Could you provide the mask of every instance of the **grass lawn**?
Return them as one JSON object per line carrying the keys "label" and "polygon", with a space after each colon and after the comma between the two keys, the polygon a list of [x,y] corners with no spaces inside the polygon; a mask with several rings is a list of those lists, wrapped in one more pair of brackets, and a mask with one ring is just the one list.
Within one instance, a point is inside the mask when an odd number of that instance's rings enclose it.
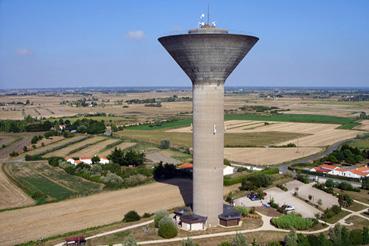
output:
{"label": "grass lawn", "polygon": [[[369,204],[369,191],[361,189],[360,192],[344,191],[346,193],[353,199],[356,200],[363,202],[367,204]],[[340,192],[340,190],[339,189],[335,189],[336,192]]]}
{"label": "grass lawn", "polygon": [[[271,145],[304,136],[304,134],[293,133],[283,132],[253,132],[251,133],[226,133],[224,143],[225,147],[258,147],[262,146]],[[181,146],[190,147],[192,144],[192,133],[172,132],[168,132],[157,130],[132,130],[130,129],[115,133],[120,135],[119,136],[135,140],[147,142],[155,144],[160,144],[161,139],[169,139],[172,145],[177,146]]]}
{"label": "grass lawn", "polygon": [[366,208],[368,208],[368,207],[358,203],[354,202],[353,203],[350,207],[346,208],[353,211],[358,211],[362,210]]}
{"label": "grass lawn", "polygon": [[350,230],[355,229],[362,229],[365,225],[365,227],[369,227],[369,220],[362,218],[358,216],[350,216],[346,221],[347,223],[351,223],[355,224],[349,227]]}
{"label": "grass lawn", "polygon": [[344,217],[349,214],[349,212],[342,210],[341,212],[330,218],[325,220],[324,221],[331,224],[337,223],[336,222]]}
{"label": "grass lawn", "polygon": [[369,138],[365,138],[367,139],[355,139],[351,141],[350,141],[349,145],[353,147],[355,147],[361,149],[369,149]]}

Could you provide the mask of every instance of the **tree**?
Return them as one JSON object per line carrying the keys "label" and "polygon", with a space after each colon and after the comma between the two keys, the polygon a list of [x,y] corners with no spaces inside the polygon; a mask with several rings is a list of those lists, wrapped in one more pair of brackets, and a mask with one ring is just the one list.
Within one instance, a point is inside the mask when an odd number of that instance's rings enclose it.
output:
{"label": "tree", "polygon": [[164,217],[160,220],[159,225],[158,235],[162,237],[167,239],[172,238],[177,236],[178,232],[177,227],[173,221],[172,219],[167,216],[165,217]]}
{"label": "tree", "polygon": [[163,149],[169,149],[170,147],[170,140],[166,139],[164,139],[160,141],[160,148]]}
{"label": "tree", "polygon": [[327,179],[325,183],[325,186],[328,188],[334,188],[335,186],[335,182],[331,179]]}
{"label": "tree", "polygon": [[23,149],[24,152],[27,152],[28,150],[27,146],[24,146]]}
{"label": "tree", "polygon": [[350,241],[352,245],[359,245],[363,244],[363,231],[359,229],[355,229],[350,231]]}
{"label": "tree", "polygon": [[131,222],[140,220],[140,216],[136,211],[132,210],[127,213],[125,215],[123,219],[124,222]]}
{"label": "tree", "polygon": [[363,227],[363,244],[369,244],[369,231],[368,227]]}
{"label": "tree", "polygon": [[335,246],[345,246],[343,245],[342,234],[342,230],[343,226],[339,224],[336,224],[334,228],[329,229],[329,237],[332,242]]}
{"label": "tree", "polygon": [[369,190],[369,177],[366,177],[362,179],[362,189],[364,189]]}
{"label": "tree", "polygon": [[95,164],[100,163],[100,159],[99,156],[96,155],[91,158],[92,164]]}
{"label": "tree", "polygon": [[236,233],[236,234],[232,241],[231,245],[234,246],[248,246],[248,244],[246,238],[243,234],[239,233]]}
{"label": "tree", "polygon": [[347,194],[343,193],[338,196],[338,203],[339,203],[341,207],[348,207],[352,205],[353,201],[351,197]]}

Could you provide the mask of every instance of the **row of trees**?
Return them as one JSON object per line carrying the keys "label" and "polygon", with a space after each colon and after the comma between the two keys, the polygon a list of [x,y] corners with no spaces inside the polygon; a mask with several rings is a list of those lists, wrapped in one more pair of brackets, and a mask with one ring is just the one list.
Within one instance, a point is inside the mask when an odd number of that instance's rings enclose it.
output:
{"label": "row of trees", "polygon": [[319,161],[328,161],[336,163],[340,163],[345,162],[345,163],[354,164],[362,161],[369,157],[369,151],[365,150],[361,151],[361,150],[355,147],[351,147],[351,146],[345,144],[338,150],[336,150],[321,160]]}

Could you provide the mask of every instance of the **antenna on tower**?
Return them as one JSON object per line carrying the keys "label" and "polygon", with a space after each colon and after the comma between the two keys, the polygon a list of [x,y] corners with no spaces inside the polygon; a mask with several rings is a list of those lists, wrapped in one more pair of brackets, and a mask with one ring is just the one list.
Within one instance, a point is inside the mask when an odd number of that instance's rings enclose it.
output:
{"label": "antenna on tower", "polygon": [[207,23],[209,26],[210,22],[210,4],[208,4],[208,8],[207,17]]}

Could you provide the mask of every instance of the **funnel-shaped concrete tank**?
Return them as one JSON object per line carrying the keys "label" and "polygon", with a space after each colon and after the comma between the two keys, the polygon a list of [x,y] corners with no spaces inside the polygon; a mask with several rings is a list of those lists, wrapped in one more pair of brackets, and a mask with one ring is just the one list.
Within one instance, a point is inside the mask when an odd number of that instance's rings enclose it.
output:
{"label": "funnel-shaped concrete tank", "polygon": [[218,225],[218,216],[223,213],[223,171],[224,149],[224,82],[258,40],[256,37],[244,35],[230,34],[225,30],[212,27],[202,27],[202,28],[191,30],[188,34],[167,36],[159,38],[159,41],[190,78],[193,84],[193,197],[193,209],[194,213],[208,218],[207,222],[209,227]]}

